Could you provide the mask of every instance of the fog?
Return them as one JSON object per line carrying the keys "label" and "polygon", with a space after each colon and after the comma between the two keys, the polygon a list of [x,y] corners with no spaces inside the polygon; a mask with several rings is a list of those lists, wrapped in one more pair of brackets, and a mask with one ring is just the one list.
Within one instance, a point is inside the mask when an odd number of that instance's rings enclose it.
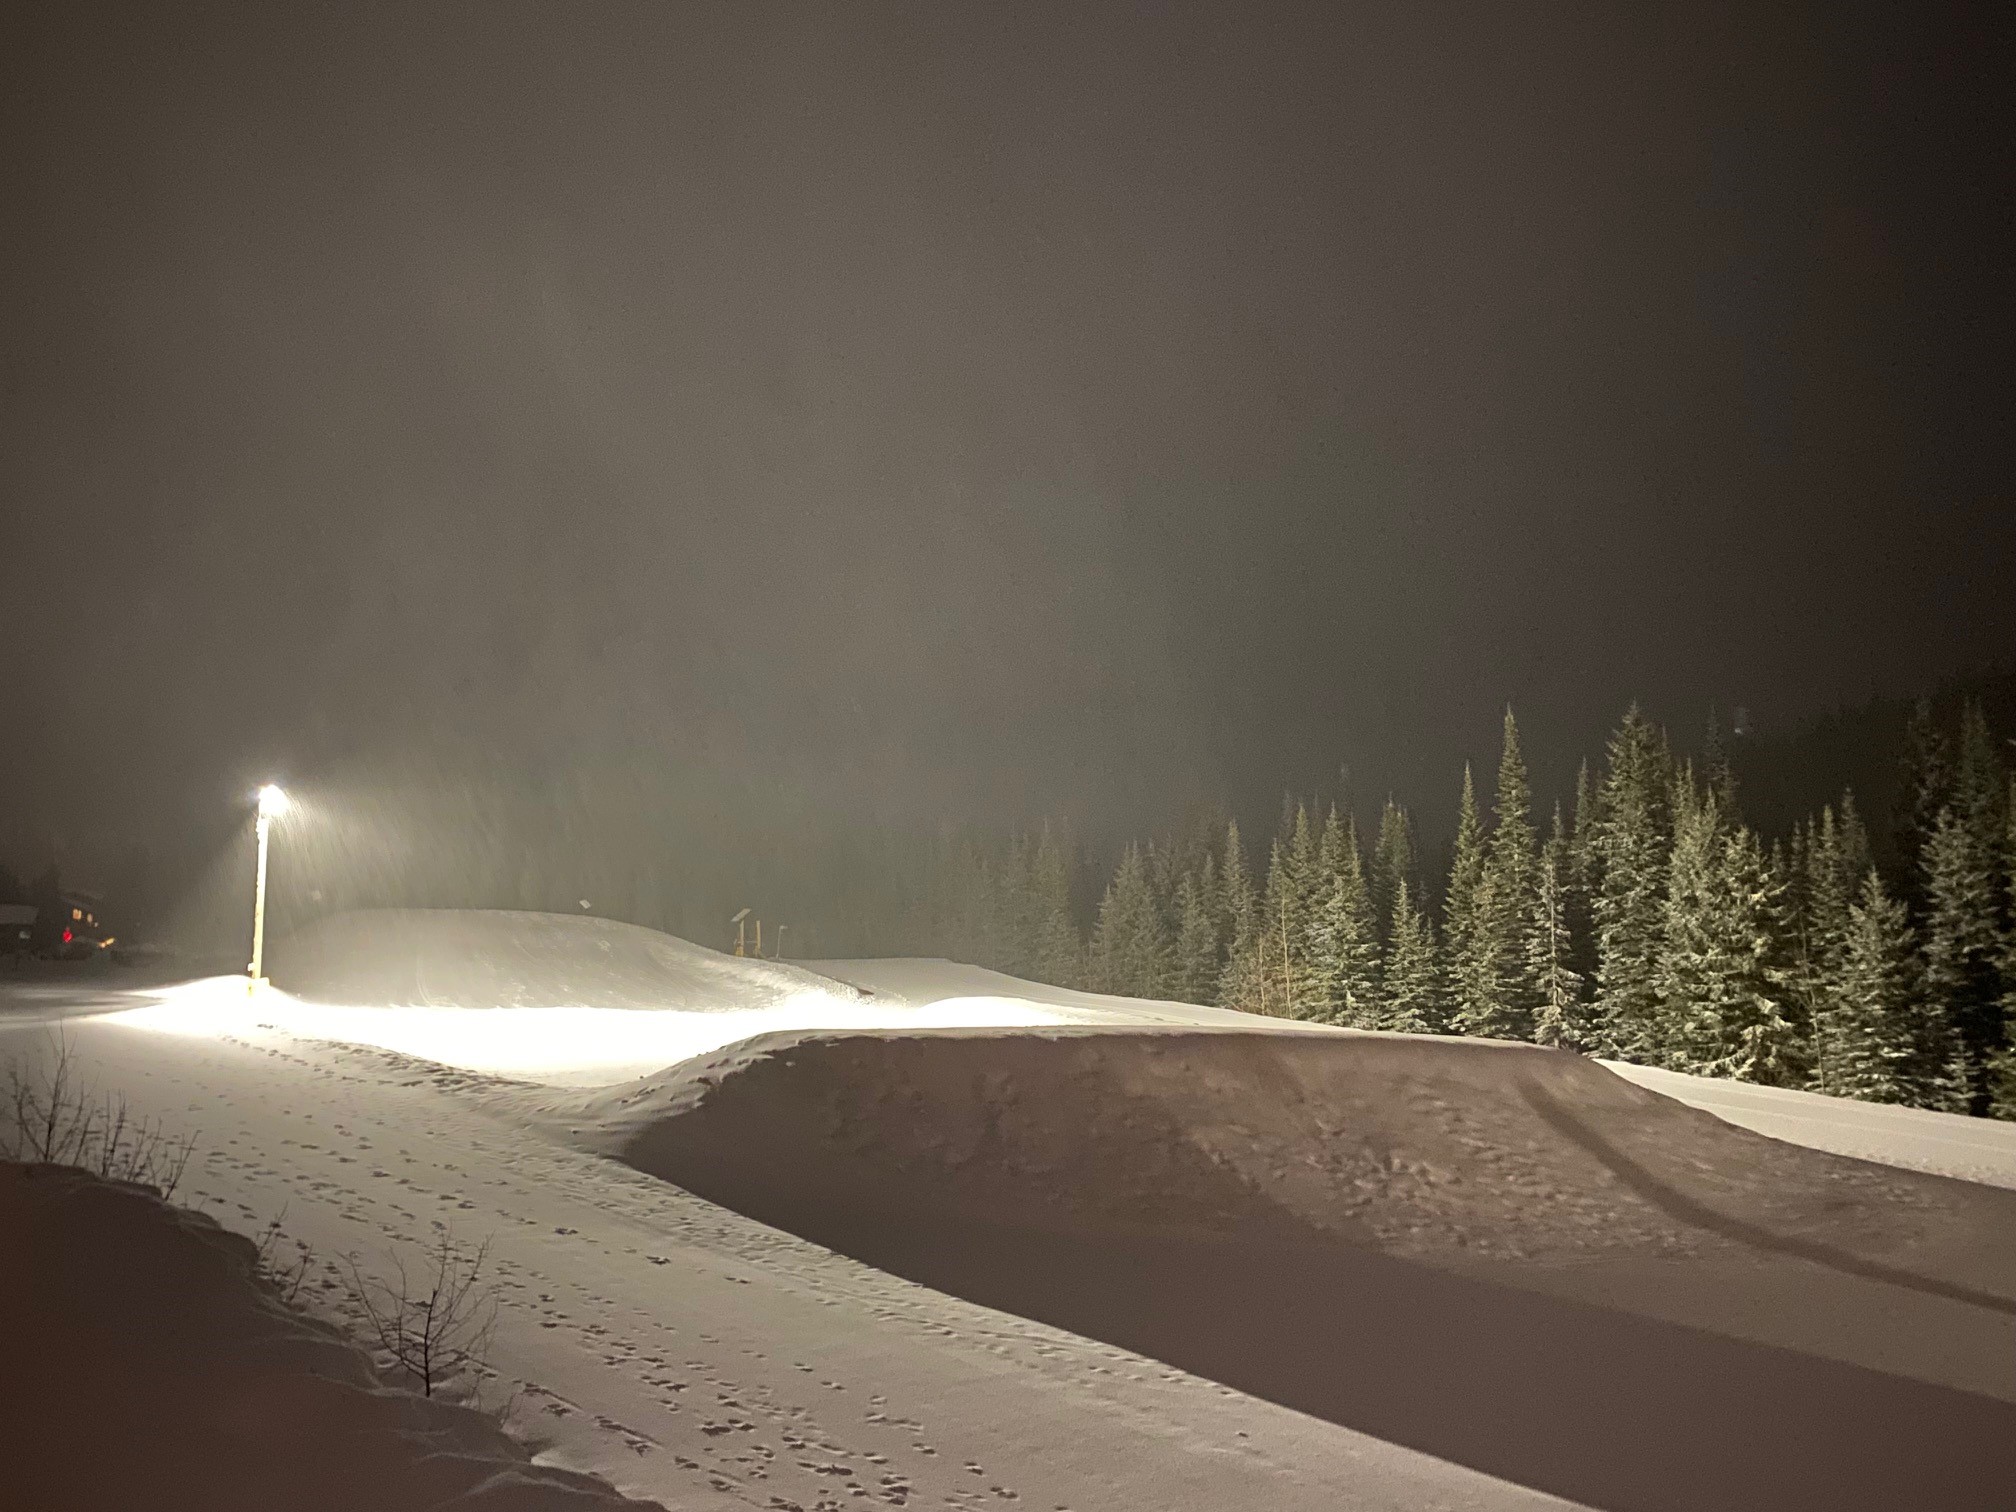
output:
{"label": "fog", "polygon": [[1198,803],[1267,818],[1283,790],[1353,782],[1441,812],[1512,700],[1550,783],[1633,696],[1689,728],[1716,702],[1782,725],[1841,700],[1946,675],[2006,638],[2006,441],[1992,401],[2008,306],[1984,198],[1957,191],[1994,164],[1964,36],[1933,22],[1901,39],[1873,9],[1816,31],[1791,11],[1698,18],[1311,7],[346,7],[340,12],[28,4],[7,25],[6,532],[0,582],[15,648],[0,761],[0,853],[106,879],[163,910],[236,851],[251,787],[274,776],[321,805],[325,872],[283,885],[392,901],[560,901],[687,928],[758,892],[815,913],[878,855],[950,827],[1070,822],[1093,843],[1174,823]]}

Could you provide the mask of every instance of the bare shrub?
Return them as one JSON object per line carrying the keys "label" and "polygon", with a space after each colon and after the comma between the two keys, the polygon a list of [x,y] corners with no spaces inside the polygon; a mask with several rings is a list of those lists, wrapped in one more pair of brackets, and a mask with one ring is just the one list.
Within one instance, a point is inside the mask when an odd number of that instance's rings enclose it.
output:
{"label": "bare shrub", "polygon": [[110,1180],[142,1184],[156,1189],[165,1200],[173,1197],[196,1147],[194,1135],[171,1135],[157,1120],[134,1117],[124,1095],[102,1094],[81,1084],[69,1040],[60,1032],[53,1038],[50,1052],[25,1068],[18,1059],[8,1062],[0,1095],[0,1154],[11,1160],[77,1166]]}
{"label": "bare shrub", "polygon": [[384,1280],[363,1276],[353,1256],[347,1265],[350,1288],[376,1341],[419,1385],[423,1395],[432,1396],[438,1386],[469,1368],[478,1369],[495,1325],[498,1304],[484,1275],[490,1245],[488,1240],[471,1250],[445,1232],[427,1253],[424,1273],[412,1276],[400,1255],[392,1256],[393,1278]]}
{"label": "bare shrub", "polygon": [[256,1243],[255,1273],[272,1289],[282,1302],[290,1306],[294,1304],[314,1264],[313,1250],[305,1241],[294,1240],[292,1254],[281,1249],[282,1225],[287,1212],[284,1206],[281,1213],[266,1225]]}

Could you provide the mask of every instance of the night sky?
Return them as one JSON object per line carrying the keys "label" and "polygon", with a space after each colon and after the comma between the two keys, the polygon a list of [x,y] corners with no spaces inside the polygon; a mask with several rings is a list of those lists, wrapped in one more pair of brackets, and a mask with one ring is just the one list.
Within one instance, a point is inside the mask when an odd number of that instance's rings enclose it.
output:
{"label": "night sky", "polygon": [[1990,102],[2010,56],[1997,7],[1231,4],[96,6],[35,0],[0,21],[0,190],[6,202],[0,599],[7,627],[0,832],[88,857],[136,840],[172,851],[271,772],[310,788],[500,778],[612,803],[660,781],[687,803],[862,823],[1038,818],[1148,827],[1207,797],[1255,814],[1350,765],[1360,792],[1447,808],[1464,757],[1489,761],[1510,699],[1552,784],[1636,696],[1679,731],[1736,704],[1765,732],[1874,691],[1907,692],[2015,650],[2016,511],[2010,508],[2010,119]]}

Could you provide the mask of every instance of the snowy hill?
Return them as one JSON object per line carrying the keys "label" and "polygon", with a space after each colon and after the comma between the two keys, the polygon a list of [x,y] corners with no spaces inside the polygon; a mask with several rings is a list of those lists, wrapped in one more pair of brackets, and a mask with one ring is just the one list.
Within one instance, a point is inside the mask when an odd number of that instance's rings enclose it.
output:
{"label": "snowy hill", "polygon": [[729,956],[644,927],[592,917],[491,910],[363,910],[325,918],[275,943],[270,969],[273,982],[299,998],[342,1004],[405,1005],[472,1009],[570,1007],[715,1013],[762,1011],[807,991],[848,998],[859,995],[785,963]]}

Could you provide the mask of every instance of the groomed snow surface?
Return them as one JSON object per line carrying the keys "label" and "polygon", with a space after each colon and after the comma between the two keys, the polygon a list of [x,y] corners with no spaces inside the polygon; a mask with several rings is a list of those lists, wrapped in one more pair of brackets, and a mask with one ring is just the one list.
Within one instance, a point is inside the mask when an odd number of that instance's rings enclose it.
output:
{"label": "groomed snow surface", "polygon": [[[2016,1129],[1602,1065],[1529,1047],[1297,1028],[1228,1012],[1067,992],[943,962],[770,963],[738,960],[626,925],[524,914],[372,914],[333,919],[275,952],[275,992],[215,981],[102,1000],[63,1028],[103,1085],[202,1145],[188,1185],[206,1212],[248,1234],[276,1216],[326,1267],[306,1294],[334,1308],[329,1262],[352,1252],[368,1270],[443,1233],[491,1241],[502,1309],[490,1361],[519,1396],[512,1425],[546,1464],[598,1473],[625,1493],[676,1508],[1004,1507],[1066,1509],[2006,1507],[2016,1403]],[[50,1000],[0,992],[0,1058],[37,1050]]]}

